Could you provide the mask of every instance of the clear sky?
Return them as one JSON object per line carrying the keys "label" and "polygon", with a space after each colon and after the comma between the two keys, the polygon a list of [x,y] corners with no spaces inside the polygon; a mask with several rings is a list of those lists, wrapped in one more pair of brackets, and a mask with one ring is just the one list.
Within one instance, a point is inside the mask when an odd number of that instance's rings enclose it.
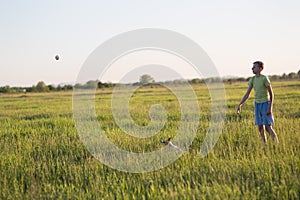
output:
{"label": "clear sky", "polygon": [[[193,1],[171,0],[159,0],[145,1],[141,0],[81,1],[65,1],[57,0],[41,1],[35,0],[19,1],[11,0],[1,2],[0,11],[0,57],[0,86],[8,85],[13,86],[30,86],[42,80],[47,84],[70,83],[75,82],[77,76],[82,65],[92,51],[105,41],[118,34],[128,31],[141,28],[157,28],[173,30],[187,36],[199,44],[207,53],[215,64],[221,76],[227,75],[248,77],[252,75],[251,68],[253,60],[261,60],[265,62],[264,74],[270,75],[297,72],[300,68],[300,0],[215,0],[207,1],[197,0]],[[61,58],[58,62],[53,58],[57,53]]]}

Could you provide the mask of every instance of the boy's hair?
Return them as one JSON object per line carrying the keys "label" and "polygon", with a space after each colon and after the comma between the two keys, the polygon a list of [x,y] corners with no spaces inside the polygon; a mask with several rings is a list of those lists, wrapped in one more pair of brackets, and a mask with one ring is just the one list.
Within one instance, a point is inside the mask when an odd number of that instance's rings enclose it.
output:
{"label": "boy's hair", "polygon": [[263,71],[264,67],[264,63],[261,61],[256,61],[252,64],[256,64],[260,67],[258,68],[262,68]]}

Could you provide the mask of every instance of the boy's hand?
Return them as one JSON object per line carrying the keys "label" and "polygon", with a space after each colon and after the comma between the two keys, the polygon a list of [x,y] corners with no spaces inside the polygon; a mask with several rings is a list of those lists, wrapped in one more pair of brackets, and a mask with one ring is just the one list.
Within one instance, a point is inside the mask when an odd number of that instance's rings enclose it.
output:
{"label": "boy's hand", "polygon": [[273,105],[269,104],[268,109],[266,114],[269,115],[272,113],[272,106]]}
{"label": "boy's hand", "polygon": [[271,115],[272,111],[273,110],[269,107],[266,114],[269,115]]}
{"label": "boy's hand", "polygon": [[240,115],[241,109],[241,105],[238,105],[237,112],[238,115]]}

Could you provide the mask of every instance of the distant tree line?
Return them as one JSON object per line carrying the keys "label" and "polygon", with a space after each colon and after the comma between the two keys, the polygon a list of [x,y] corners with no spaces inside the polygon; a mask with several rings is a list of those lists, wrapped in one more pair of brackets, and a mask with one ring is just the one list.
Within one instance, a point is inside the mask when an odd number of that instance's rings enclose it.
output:
{"label": "distant tree line", "polygon": [[[39,92],[43,92],[66,91],[70,91],[74,89],[74,87],[80,89],[97,88],[101,89],[106,88],[112,88],[118,84],[112,83],[106,83],[96,80],[91,80],[83,84],[76,83],[74,86],[70,84],[60,85],[54,86],[56,85],[46,85],[43,81],[39,81],[37,84],[30,87],[16,87],[4,86],[0,87],[0,93],[16,93]],[[214,78],[208,78],[204,79],[196,78],[189,80],[183,80],[185,79],[178,80],[174,80],[162,82],[155,82],[154,78],[147,74],[140,76],[139,82],[133,83],[128,85],[143,86],[150,86],[152,87],[156,85],[165,84],[174,84],[178,85],[183,83],[198,84],[214,82],[224,82],[230,84],[234,82],[243,82],[248,81],[250,77],[246,78],[241,77],[237,78],[229,78],[223,79],[219,77]],[[281,75],[273,75],[269,76],[270,81],[291,80],[300,79],[300,70],[297,72],[292,72],[287,74],[285,73]]]}
{"label": "distant tree line", "polygon": [[[281,75],[272,75],[268,76],[271,81],[289,80],[291,80],[300,79],[300,69],[297,73],[295,72],[287,73],[289,74],[284,73]],[[242,78],[231,78],[225,79],[222,81],[229,83],[237,82],[248,81],[250,77],[246,78],[240,77]]]}
{"label": "distant tree line", "polygon": [[37,84],[30,87],[16,87],[4,86],[0,87],[0,93],[25,93],[30,92],[28,93],[35,92],[53,92],[66,91],[70,91],[74,89],[74,87],[83,89],[94,88],[111,88],[115,86],[117,84],[109,83],[103,83],[97,80],[95,81],[90,80],[92,81],[89,81],[84,84],[80,84],[78,83],[73,86],[72,84],[58,85],[57,86],[53,85],[46,85],[43,81],[39,81]]}
{"label": "distant tree line", "polygon": [[61,85],[56,86],[52,85],[47,85],[42,81],[40,81],[36,84],[38,85],[34,85],[31,87],[12,87],[8,86],[0,87],[0,93],[19,93],[36,92],[45,92],[60,91],[64,91],[73,90],[73,86],[69,84],[61,86]]}

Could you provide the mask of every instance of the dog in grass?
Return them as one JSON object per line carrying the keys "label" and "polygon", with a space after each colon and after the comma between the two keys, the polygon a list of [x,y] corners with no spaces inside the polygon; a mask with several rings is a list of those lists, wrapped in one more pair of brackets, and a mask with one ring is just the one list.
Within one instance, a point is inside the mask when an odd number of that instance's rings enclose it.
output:
{"label": "dog in grass", "polygon": [[172,143],[172,139],[170,136],[169,138],[165,140],[161,140],[161,143],[167,146],[168,145],[171,149],[175,151],[179,151],[182,152],[182,150],[178,147]]}

